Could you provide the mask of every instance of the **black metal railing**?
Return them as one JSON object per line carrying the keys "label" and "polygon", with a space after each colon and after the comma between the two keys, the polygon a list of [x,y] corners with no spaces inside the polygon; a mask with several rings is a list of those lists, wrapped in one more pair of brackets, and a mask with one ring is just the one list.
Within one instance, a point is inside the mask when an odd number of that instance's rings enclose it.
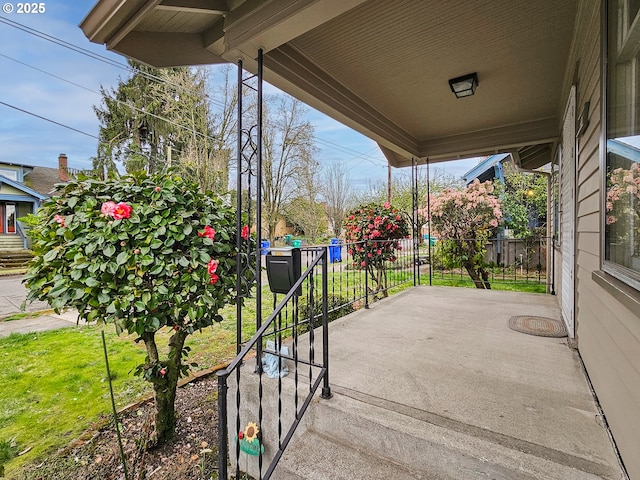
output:
{"label": "black metal railing", "polygon": [[[411,238],[397,240],[365,241],[333,244],[322,247],[327,249],[329,264],[327,270],[329,288],[328,295],[328,311],[330,320],[345,315],[351,311],[369,307],[370,303],[387,296],[396,288],[416,281],[414,267],[413,242]],[[310,257],[305,253],[311,249],[302,248],[303,267]],[[380,261],[376,260],[382,252],[388,252],[386,260]]]}
{"label": "black metal railing", "polygon": [[[552,262],[548,256],[553,253],[550,248],[551,244],[548,237],[533,237],[525,239],[501,238],[490,239],[482,244],[482,266],[488,275],[488,281],[492,284],[535,285],[553,285],[553,275],[548,275],[547,269],[553,267]],[[452,240],[439,238],[425,241],[420,249],[418,257],[420,263],[428,267],[429,281],[471,282],[471,278],[464,266],[464,256],[455,254],[451,247],[451,242],[476,242],[476,239]]]}
{"label": "black metal railing", "polygon": [[[300,278],[280,302],[274,295],[275,310],[259,328],[250,340],[246,342],[237,356],[225,369],[218,372],[219,479],[227,479],[229,464],[235,469],[235,478],[240,478],[242,468],[259,480],[266,480],[270,478],[318,388],[322,383],[321,398],[331,398],[331,392],[329,384],[328,307],[328,250],[324,247],[305,249],[308,263]],[[252,454],[243,449],[245,439],[238,438],[243,422],[252,421],[258,426],[257,439],[251,442]],[[240,367],[249,365],[248,358],[256,353],[255,375],[241,375]],[[318,310],[321,318],[321,347],[316,346],[316,315],[312,313]],[[285,371],[292,370],[292,378],[285,386],[282,378]],[[228,418],[236,418],[232,430],[229,425]],[[241,463],[241,451],[245,453],[245,463]],[[320,362],[316,361],[319,348],[321,355]],[[228,451],[234,452],[230,463]],[[229,397],[236,400],[230,406]],[[272,380],[264,380],[266,374]]]}

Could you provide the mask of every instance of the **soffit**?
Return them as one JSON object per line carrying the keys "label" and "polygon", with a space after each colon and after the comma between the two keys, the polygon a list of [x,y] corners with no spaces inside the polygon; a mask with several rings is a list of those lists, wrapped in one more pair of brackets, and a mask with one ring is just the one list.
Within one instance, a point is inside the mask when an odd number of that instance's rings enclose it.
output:
{"label": "soffit", "polygon": [[[377,141],[393,166],[408,165],[412,157],[439,161],[552,144],[557,140],[561,94],[576,12],[576,0],[473,0],[450,2],[419,0],[245,0],[209,2],[198,0],[159,0],[124,2],[101,0],[81,26],[89,38],[124,54],[157,66],[244,61],[246,69],[254,70],[257,48],[265,49],[265,78],[276,86]],[[449,89],[447,79],[476,71],[480,82],[475,96],[457,100]]]}

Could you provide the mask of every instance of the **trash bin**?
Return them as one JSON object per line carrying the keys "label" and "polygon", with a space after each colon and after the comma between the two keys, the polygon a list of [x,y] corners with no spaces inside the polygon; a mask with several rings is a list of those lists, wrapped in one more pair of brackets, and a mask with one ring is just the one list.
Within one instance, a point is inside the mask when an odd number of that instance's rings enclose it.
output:
{"label": "trash bin", "polygon": [[286,234],[285,237],[285,244],[287,245],[291,245],[291,240],[292,242],[293,235],[289,234]]}
{"label": "trash bin", "polygon": [[330,242],[332,243],[329,247],[329,263],[342,262],[341,255],[341,250],[342,246],[338,238],[332,238]]}
{"label": "trash bin", "polygon": [[431,237],[425,233],[424,238],[426,244],[430,244],[430,246],[435,246],[437,242],[437,238],[433,237]]}
{"label": "trash bin", "polygon": [[302,241],[297,239],[296,240],[292,240],[291,243],[292,247],[296,248],[300,248],[301,246]]}
{"label": "trash bin", "polygon": [[262,255],[266,255],[269,253],[270,249],[270,242],[267,240],[262,239],[261,244],[261,253]]}

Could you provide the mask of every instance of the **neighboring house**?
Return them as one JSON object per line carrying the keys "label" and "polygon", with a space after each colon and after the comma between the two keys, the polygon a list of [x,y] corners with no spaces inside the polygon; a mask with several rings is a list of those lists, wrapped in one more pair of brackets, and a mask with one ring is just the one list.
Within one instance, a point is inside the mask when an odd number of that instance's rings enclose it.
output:
{"label": "neighboring house", "polygon": [[497,179],[504,183],[503,165],[505,161],[509,161],[511,156],[512,155],[508,154],[496,154],[488,156],[463,175],[463,179],[466,185],[470,185],[477,178],[480,182],[491,181]]}
{"label": "neighboring house", "polygon": [[[477,179],[481,182],[492,181],[498,181],[505,185],[506,181],[504,173],[505,163],[513,161],[511,154],[496,154],[488,156],[463,175],[463,179],[467,186]],[[528,215],[528,229],[543,227],[546,225],[547,212],[543,209],[541,211],[535,208],[535,205],[527,205]],[[530,174],[547,175],[549,172],[542,170],[522,173]],[[509,238],[510,234],[507,230],[504,234]],[[550,235],[549,231],[546,236]]]}
{"label": "neighboring house", "polygon": [[[55,184],[68,180],[67,155],[61,154],[58,159],[58,168],[41,167],[9,162],[0,162],[0,248],[12,249],[26,246],[26,235],[17,219],[31,213],[35,213],[45,199],[49,197],[55,188]],[[19,238],[21,241],[11,241],[11,237]]]}
{"label": "neighboring house", "polygon": [[155,2],[126,2],[99,0],[80,26],[90,40],[153,66],[239,62],[255,74],[262,65],[268,82],[373,139],[394,168],[509,152],[519,167],[530,170],[551,164],[553,175],[550,225],[558,225],[554,243],[555,291],[572,346],[579,352],[631,479],[640,479],[640,200],[640,164],[616,144],[640,145],[640,3],[635,0],[493,0],[489,2],[416,0],[393,2],[382,0],[235,1],[217,2]]}

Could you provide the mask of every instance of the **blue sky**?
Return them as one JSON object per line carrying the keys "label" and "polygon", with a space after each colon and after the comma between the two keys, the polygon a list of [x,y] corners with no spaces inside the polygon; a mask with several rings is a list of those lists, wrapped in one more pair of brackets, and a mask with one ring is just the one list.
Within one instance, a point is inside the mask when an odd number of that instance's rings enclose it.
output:
{"label": "blue sky", "polygon": [[[87,40],[78,25],[95,4],[94,0],[59,0],[44,2],[45,13],[17,14],[17,2],[1,1],[3,5],[11,5],[14,11],[10,13],[0,12],[0,147],[0,161],[55,167],[59,153],[67,153],[70,168],[89,168],[96,151],[98,122],[91,107],[100,103],[99,86],[111,87],[117,85],[119,77],[127,78],[127,71],[112,63],[126,64],[124,57],[107,51],[103,45],[93,44]],[[366,190],[369,185],[387,179],[386,162],[375,142],[316,111],[310,110],[308,116],[315,129],[320,162],[345,162],[355,189]],[[446,163],[446,172],[459,176],[474,166],[476,159]],[[98,60],[43,38],[43,34],[110,59],[111,63]],[[409,175],[408,168],[401,171],[394,169],[393,175]],[[49,120],[37,118],[26,111]]]}

